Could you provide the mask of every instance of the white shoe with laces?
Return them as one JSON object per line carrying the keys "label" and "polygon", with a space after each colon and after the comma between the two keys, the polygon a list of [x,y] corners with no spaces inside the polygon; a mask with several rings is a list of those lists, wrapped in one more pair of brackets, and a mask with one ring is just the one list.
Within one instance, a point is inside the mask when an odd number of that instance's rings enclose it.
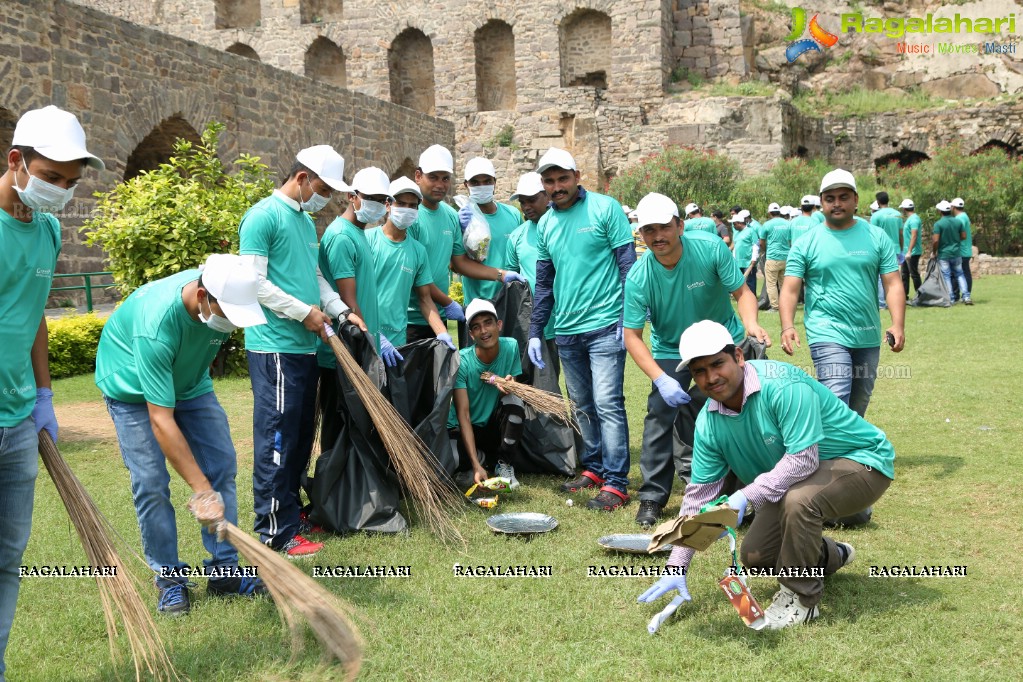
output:
{"label": "white shoe with laces", "polygon": [[513,466],[503,461],[499,460],[495,470],[496,476],[509,479],[510,483],[508,488],[515,489],[520,486],[520,482],[517,480]]}
{"label": "white shoe with laces", "polygon": [[797,594],[785,586],[781,586],[779,592],[775,594],[773,601],[765,611],[766,629],[778,630],[794,625],[806,623],[818,617],[820,612],[816,606],[806,607],[802,605]]}

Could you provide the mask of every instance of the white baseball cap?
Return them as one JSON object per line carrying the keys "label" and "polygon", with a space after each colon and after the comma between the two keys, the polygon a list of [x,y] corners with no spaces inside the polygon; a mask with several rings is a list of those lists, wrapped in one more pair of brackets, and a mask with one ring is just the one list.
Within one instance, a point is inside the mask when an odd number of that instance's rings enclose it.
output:
{"label": "white baseball cap", "polygon": [[677,205],[667,196],[657,193],[649,193],[641,199],[635,210],[637,218],[637,228],[652,224],[668,224],[673,217],[679,217]]}
{"label": "white baseball cap", "polygon": [[742,215],[742,212],[741,212],[729,218],[729,222],[736,223],[745,224],[745,216]]}
{"label": "white baseball cap", "polygon": [[744,209],[738,213],[736,217],[740,217],[744,220],[749,219],[751,215],[749,211],[745,209]]}
{"label": "white baseball cap", "polygon": [[105,170],[105,163],[86,149],[86,138],[84,130],[75,115],[52,105],[25,112],[17,122],[10,146],[21,146],[30,147],[43,156],[54,161],[63,162],[82,160],[89,166],[98,170]]}
{"label": "white baseball cap", "polygon": [[901,209],[915,209],[915,205],[913,201],[907,198],[902,201],[899,207]]}
{"label": "white baseball cap", "polygon": [[421,190],[417,184],[409,178],[403,176],[396,179],[390,183],[387,194],[392,197],[396,197],[401,194],[406,193],[411,193],[415,195],[421,200],[423,198]]}
{"label": "white baseball cap", "polygon": [[465,167],[464,178],[467,181],[478,175],[485,175],[491,177],[496,178],[496,171],[492,162],[484,157],[474,157],[468,161]]}
{"label": "white baseball cap", "polygon": [[953,199],[950,203],[951,206],[955,208],[964,208],[965,204],[963,199],[958,197]]}
{"label": "white baseball cap", "polygon": [[801,198],[800,205],[803,206],[812,206],[816,205],[817,198],[812,195],[806,195]]}
{"label": "white baseball cap", "polygon": [[682,333],[679,344],[679,350],[682,361],[676,366],[676,371],[680,371],[686,368],[691,361],[696,358],[714,355],[720,352],[727,346],[735,343],[730,332],[722,324],[709,320],[704,320],[691,325]]}
{"label": "white baseball cap", "polygon": [[345,162],[342,156],[330,145],[317,145],[300,150],[296,156],[296,160],[307,168],[333,189],[342,192],[349,192],[353,190],[343,180]]}
{"label": "white baseball cap", "polygon": [[433,145],[428,148],[420,155],[418,167],[425,174],[433,172],[441,171],[453,173],[453,159],[450,151],[441,145]]}
{"label": "white baseball cap", "polygon": [[367,196],[378,195],[390,196],[390,182],[386,173],[381,169],[374,167],[367,167],[357,172],[353,178],[351,185],[351,191],[357,191]]}
{"label": "white baseball cap", "polygon": [[938,210],[943,212],[947,212],[951,211],[952,205],[948,201],[942,200],[934,207]]}
{"label": "white baseball cap", "polygon": [[835,169],[826,174],[821,181],[820,192],[822,194],[826,191],[838,188],[849,188],[856,192],[856,185],[854,176],[848,171],[841,169]]}
{"label": "white baseball cap", "polygon": [[560,168],[575,171],[577,167],[573,157],[568,151],[561,149],[552,147],[542,156],[538,164],[537,172],[542,174],[546,170],[552,168]]}
{"label": "white baseball cap", "polygon": [[821,207],[821,201],[820,196],[814,194],[813,199],[814,205],[818,207]]}
{"label": "white baseball cap", "polygon": [[870,207],[871,212],[875,212],[879,210],[879,205],[877,201],[875,201],[870,204],[869,209]]}
{"label": "white baseball cap", "polygon": [[785,205],[781,207],[780,211],[783,216],[793,216],[793,206]]}
{"label": "white baseball cap", "polygon": [[[510,201],[517,201],[524,197],[527,198],[532,197],[540,193],[545,191],[540,174],[536,172],[529,172],[522,175],[519,179],[515,193],[511,195]],[[628,213],[627,207],[625,212]]]}
{"label": "white baseball cap", "polygon": [[231,254],[212,254],[200,268],[202,285],[217,302],[230,322],[239,327],[246,327],[265,324],[267,320],[257,297],[259,280],[256,271],[239,256]]}
{"label": "white baseball cap", "polygon": [[780,208],[779,204],[778,204],[774,202],[770,203],[767,209],[768,214],[769,213],[776,212],[780,212]]}
{"label": "white baseball cap", "polygon": [[695,212],[700,211],[700,207],[695,203],[690,203],[685,206],[685,214],[688,218],[688,216]]}
{"label": "white baseball cap", "polygon": [[465,309],[466,324],[467,328],[471,323],[474,317],[478,314],[488,312],[497,317],[497,313],[493,304],[489,299],[477,298],[471,301]]}

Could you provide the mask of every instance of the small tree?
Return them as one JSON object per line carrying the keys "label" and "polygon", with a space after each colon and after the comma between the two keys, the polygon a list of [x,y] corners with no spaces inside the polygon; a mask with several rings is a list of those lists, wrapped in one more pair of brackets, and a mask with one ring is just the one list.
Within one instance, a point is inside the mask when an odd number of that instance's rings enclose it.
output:
{"label": "small tree", "polygon": [[635,207],[641,198],[652,191],[666,195],[679,205],[680,211],[690,200],[698,203],[707,214],[714,207],[723,207],[724,203],[732,192],[739,174],[739,164],[726,156],[712,152],[680,147],[668,147],[627,169],[610,183],[609,192],[622,203]]}

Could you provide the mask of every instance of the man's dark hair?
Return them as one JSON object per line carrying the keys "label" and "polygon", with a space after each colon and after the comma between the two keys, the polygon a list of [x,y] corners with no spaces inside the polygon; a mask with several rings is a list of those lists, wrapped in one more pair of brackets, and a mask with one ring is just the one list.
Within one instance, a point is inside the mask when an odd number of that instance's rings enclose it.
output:
{"label": "man's dark hair", "polygon": [[734,205],[730,210],[736,214],[742,211],[743,210],[741,206],[739,205]]}
{"label": "man's dark hair", "polygon": [[735,344],[727,344],[721,351],[725,353],[730,357],[734,358],[735,354],[736,346]]}
{"label": "man's dark hair", "polygon": [[952,211],[951,210],[947,211],[940,211],[939,209],[939,213],[941,213],[941,215],[946,217],[952,215]]}
{"label": "man's dark hair", "polygon": [[208,300],[212,303],[216,303],[217,299],[209,290],[205,285],[202,278],[201,273],[197,284],[199,288],[203,288],[206,291]]}
{"label": "man's dark hair", "polygon": [[720,219],[718,220],[723,220],[723,212],[719,210],[714,210],[711,215],[714,217]]}
{"label": "man's dark hair", "polygon": [[884,206],[888,205],[889,201],[889,194],[885,191],[880,191],[875,194],[875,198],[879,206]]}
{"label": "man's dark hair", "polygon": [[291,168],[288,174],[284,180],[285,182],[292,179],[300,172],[306,172],[309,176],[311,181],[319,178],[319,176],[306,166],[300,162],[296,161]]}

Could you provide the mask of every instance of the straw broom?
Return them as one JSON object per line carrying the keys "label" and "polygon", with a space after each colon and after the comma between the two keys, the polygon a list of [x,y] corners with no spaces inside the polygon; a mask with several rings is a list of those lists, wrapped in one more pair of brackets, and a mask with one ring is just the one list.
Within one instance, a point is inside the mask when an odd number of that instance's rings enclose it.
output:
{"label": "straw broom", "polygon": [[582,432],[575,418],[577,408],[574,402],[557,393],[549,392],[530,385],[508,380],[489,372],[483,372],[480,377],[482,381],[492,384],[507,393],[516,396],[535,410],[549,415],[560,423],[570,427],[577,432]]}
{"label": "straw broom", "polygon": [[63,502],[79,536],[90,564],[95,567],[116,566],[115,575],[97,578],[101,600],[112,657],[116,660],[117,615],[121,618],[131,651],[137,680],[141,678],[144,669],[155,680],[181,680],[170,660],[148,609],[142,600],[112,541],[108,521],[104,518],[93,500],[62,457],[48,432],[39,431],[39,450],[44,464]]}
{"label": "straw broom", "polygon": [[445,542],[454,540],[464,544],[465,540],[446,513],[463,507],[463,502],[451,487],[438,474],[441,466],[431,450],[404,420],[368,377],[329,324],[325,324],[327,339],[341,367],[367,409],[395,469],[415,509],[431,530]]}

